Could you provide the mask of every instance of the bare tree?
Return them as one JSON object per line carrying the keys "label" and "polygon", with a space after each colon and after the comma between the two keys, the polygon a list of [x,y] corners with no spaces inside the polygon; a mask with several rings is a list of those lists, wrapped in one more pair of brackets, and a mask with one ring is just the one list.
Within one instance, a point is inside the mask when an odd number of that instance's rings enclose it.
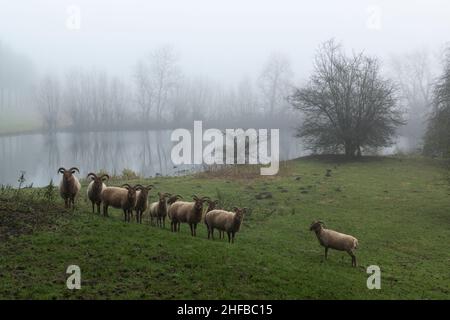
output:
{"label": "bare tree", "polygon": [[433,111],[428,123],[425,139],[424,152],[427,154],[440,156],[450,158],[450,47],[448,47],[444,56],[442,75],[437,80],[433,88]]}
{"label": "bare tree", "polygon": [[308,146],[315,151],[336,151],[344,150],[347,157],[361,156],[361,149],[365,147],[380,147],[392,144],[392,138],[396,131],[396,127],[404,123],[400,112],[396,105],[396,88],[392,81],[380,77],[380,68],[377,60],[366,56],[361,53],[350,56],[346,56],[341,46],[331,40],[320,46],[315,59],[314,72],[306,86],[297,90],[290,100],[294,107],[303,112],[305,117],[302,125],[298,131],[298,136],[304,138]]}
{"label": "bare tree", "polygon": [[418,145],[422,138],[425,132],[426,118],[430,111],[432,103],[432,86],[434,78],[432,70],[432,65],[430,55],[426,50],[419,50],[409,54],[401,56],[393,57],[391,62],[393,74],[399,86],[401,95],[400,100],[405,105],[407,112],[407,118],[408,122],[406,126],[402,128],[401,133],[414,140],[414,145]]}
{"label": "bare tree", "polygon": [[61,90],[60,85],[57,79],[53,76],[47,75],[40,81],[36,93],[36,98],[37,106],[44,123],[45,128],[49,132],[55,132],[57,128],[58,124],[58,119],[60,111],[61,95]]}
{"label": "bare tree", "polygon": [[273,53],[264,67],[258,81],[260,90],[261,90],[263,107],[268,111],[270,115],[273,115],[276,110],[284,110],[283,105],[290,94],[292,78],[293,78],[293,73],[289,59],[280,54]]}
{"label": "bare tree", "polygon": [[163,118],[163,112],[170,95],[174,92],[180,79],[181,75],[180,69],[178,65],[178,57],[171,46],[164,46],[157,49],[150,54],[147,59],[139,62],[136,67],[135,73],[136,91],[137,101],[147,120],[150,118],[150,113],[153,108],[156,113],[155,121],[160,122]]}
{"label": "bare tree", "polygon": [[141,111],[143,119],[147,122],[150,120],[151,111],[152,109],[155,92],[155,88],[153,82],[151,81],[149,69],[147,65],[144,61],[140,61],[136,64],[134,77],[135,81],[135,94],[137,103]]}

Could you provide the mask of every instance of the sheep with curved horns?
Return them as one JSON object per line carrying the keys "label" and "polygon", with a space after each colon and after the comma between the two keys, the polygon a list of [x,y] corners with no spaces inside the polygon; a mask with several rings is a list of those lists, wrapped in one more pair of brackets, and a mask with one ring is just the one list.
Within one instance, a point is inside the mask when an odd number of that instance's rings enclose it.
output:
{"label": "sheep with curved horns", "polygon": [[192,195],[194,202],[177,201],[170,206],[168,211],[168,215],[171,220],[171,232],[180,231],[180,223],[188,223],[190,227],[192,236],[196,236],[196,229],[197,225],[202,219],[203,204],[209,197],[198,198],[196,195]]}
{"label": "sheep with curved horns", "polygon": [[90,172],[87,176],[87,178],[91,177],[93,179],[92,180],[89,184],[87,190],[87,196],[90,201],[91,201],[92,205],[92,213],[96,212],[94,208],[96,204],[97,206],[97,213],[100,214],[101,196],[102,191],[106,188],[104,181],[106,181],[110,178],[108,174],[104,174],[100,176],[98,176],[94,173]]}
{"label": "sheep with curved horns", "polygon": [[[159,200],[150,204],[149,214],[152,226],[153,224],[153,219],[156,219],[156,224],[157,226],[165,228],[165,219],[167,215],[168,206],[167,199],[168,197],[172,197],[170,193],[164,193],[158,192],[158,194]],[[175,197],[174,199],[176,200],[179,198]]]}
{"label": "sheep with curved horns", "polygon": [[138,223],[142,223],[142,217],[149,205],[148,196],[150,191],[153,187],[153,185],[149,185],[145,187],[139,184],[135,186],[136,190],[136,204],[134,210],[135,208],[136,214],[136,222]]}
{"label": "sheep with curved horns", "polygon": [[228,236],[228,242],[234,243],[235,234],[239,231],[245,214],[248,208],[243,208],[233,207],[234,212],[227,211],[223,210],[213,210],[207,213],[204,220],[208,230],[208,239],[214,239],[214,229],[218,229],[219,231],[226,232]]}
{"label": "sheep with curved horns", "polygon": [[128,184],[123,184],[122,187],[107,187],[102,191],[101,196],[102,201],[103,205],[103,212],[104,216],[108,216],[108,207],[111,206],[118,209],[122,209],[124,214],[124,221],[129,222],[131,217],[132,210],[136,207],[136,186],[133,187]]}
{"label": "sheep with curved horns", "polygon": [[355,267],[357,266],[356,257],[354,251],[358,246],[358,240],[353,236],[337,232],[333,230],[325,228],[325,224],[321,221],[314,221],[310,227],[310,231],[314,231],[320,244],[325,248],[325,259],[327,259],[328,249],[330,248],[341,251],[345,251],[351,256],[352,260],[352,266]]}
{"label": "sheep with curved horns", "polygon": [[81,188],[81,184],[76,176],[74,176],[75,172],[79,173],[79,169],[77,167],[73,167],[68,170],[62,167],[57,170],[57,172],[62,174],[63,176],[59,186],[60,194],[63,199],[64,199],[65,203],[65,208],[69,208],[72,206],[73,211],[75,209],[74,202],[77,195]]}

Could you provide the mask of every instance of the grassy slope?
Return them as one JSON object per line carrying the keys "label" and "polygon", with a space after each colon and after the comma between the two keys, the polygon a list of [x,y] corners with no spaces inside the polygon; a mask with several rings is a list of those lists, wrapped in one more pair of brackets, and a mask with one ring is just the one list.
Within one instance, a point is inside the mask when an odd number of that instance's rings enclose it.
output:
{"label": "grassy slope", "polygon": [[[272,178],[242,179],[222,178],[208,179],[197,177],[160,178],[153,180],[159,190],[175,192],[188,196],[193,193],[217,197],[217,188],[226,204],[238,204],[253,208],[233,246],[221,240],[207,241],[205,227],[200,225],[197,238],[190,238],[187,225],[183,225],[179,235],[147,225],[127,224],[121,221],[120,211],[116,211],[113,218],[106,219],[89,213],[90,208],[83,198],[80,202],[81,206],[72,218],[61,218],[56,229],[14,238],[0,244],[0,298],[128,298],[171,299],[176,298],[247,299],[368,299],[381,298],[450,299],[449,256],[450,221],[448,188],[439,168],[433,163],[423,160],[389,159],[385,158],[353,163],[332,164],[311,159],[291,161],[287,174]],[[309,224],[316,218],[322,218],[329,227],[355,235],[359,239],[360,247],[357,253],[359,268],[350,268],[350,259],[346,253],[330,251],[329,261],[323,262],[323,250],[312,233],[308,231]],[[80,265],[82,273],[82,290],[69,291],[65,288],[66,268],[71,264]],[[382,272],[382,290],[368,290],[366,286],[366,267],[373,264],[380,265]],[[255,200],[255,195],[266,190],[273,194],[273,199]],[[327,168],[332,168],[332,177],[323,176]]]}

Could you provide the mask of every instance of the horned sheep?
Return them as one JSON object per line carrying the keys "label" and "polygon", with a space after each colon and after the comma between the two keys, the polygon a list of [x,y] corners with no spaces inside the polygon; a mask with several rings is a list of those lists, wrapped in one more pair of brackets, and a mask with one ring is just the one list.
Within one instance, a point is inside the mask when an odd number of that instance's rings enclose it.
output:
{"label": "horned sheep", "polygon": [[198,198],[196,195],[193,195],[194,202],[178,201],[169,206],[168,215],[171,221],[171,232],[180,231],[180,223],[188,223],[190,227],[191,233],[192,236],[196,236],[196,229],[202,218],[203,204],[209,197]]}
{"label": "horned sheep", "polygon": [[97,213],[100,214],[101,196],[102,191],[106,188],[106,186],[104,182],[110,178],[109,175],[105,174],[98,176],[94,173],[90,172],[87,176],[87,178],[91,177],[93,179],[92,180],[89,184],[87,190],[87,196],[90,201],[91,201],[92,205],[92,213],[96,212],[94,208],[96,204],[97,206]]}
{"label": "horned sheep", "polygon": [[65,208],[69,208],[72,207],[73,211],[75,207],[74,202],[77,195],[81,188],[81,184],[76,176],[74,176],[75,172],[79,172],[79,168],[73,167],[68,170],[62,167],[58,169],[58,173],[62,173],[63,177],[60,183],[59,188],[61,197],[65,200]]}

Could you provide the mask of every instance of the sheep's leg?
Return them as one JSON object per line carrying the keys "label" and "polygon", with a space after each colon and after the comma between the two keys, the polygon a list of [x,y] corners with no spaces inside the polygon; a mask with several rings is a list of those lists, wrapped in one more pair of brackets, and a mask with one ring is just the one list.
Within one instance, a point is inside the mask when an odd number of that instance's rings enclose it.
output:
{"label": "sheep's leg", "polygon": [[194,236],[196,236],[196,231],[197,225],[198,224],[194,223]]}
{"label": "sheep's leg", "polygon": [[325,248],[325,260],[327,260],[328,250],[330,248],[326,247]]}
{"label": "sheep's leg", "polygon": [[235,232],[232,232],[232,243],[234,243],[235,236]]}
{"label": "sheep's leg", "polygon": [[124,211],[124,222],[127,222],[127,212],[124,208],[123,213]]}
{"label": "sheep's leg", "polygon": [[231,232],[227,232],[228,240],[229,244],[231,242],[230,233]]}
{"label": "sheep's leg", "polygon": [[178,232],[180,232],[181,221],[180,223],[179,221],[177,222],[178,228]]}
{"label": "sheep's leg", "polygon": [[108,215],[108,206],[104,204],[103,207],[103,213],[104,217],[107,217]]}
{"label": "sheep's leg", "polygon": [[97,212],[100,216],[100,211],[101,211],[100,207],[101,203],[99,203],[101,202],[97,203]]}
{"label": "sheep's leg", "polygon": [[356,257],[351,249],[350,251],[349,249],[348,254],[351,256],[352,260],[352,267],[356,267],[357,265],[356,261]]}
{"label": "sheep's leg", "polygon": [[191,236],[194,236],[193,226],[190,222],[189,224],[191,232]]}
{"label": "sheep's leg", "polygon": [[94,201],[91,201],[92,205],[92,212],[94,215],[95,211],[95,205]]}
{"label": "sheep's leg", "polygon": [[163,227],[165,230],[165,217],[161,218],[163,219]]}

